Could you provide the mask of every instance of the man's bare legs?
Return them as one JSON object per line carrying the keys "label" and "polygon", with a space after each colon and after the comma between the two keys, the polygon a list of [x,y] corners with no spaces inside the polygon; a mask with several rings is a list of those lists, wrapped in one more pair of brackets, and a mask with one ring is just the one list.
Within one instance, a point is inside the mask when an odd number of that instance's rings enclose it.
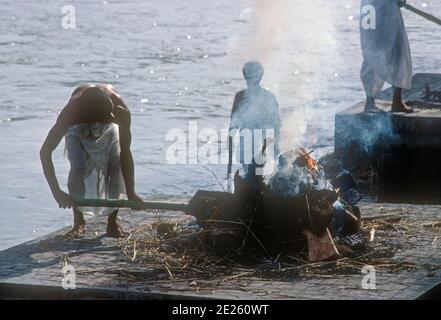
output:
{"label": "man's bare legs", "polygon": [[85,230],[85,226],[86,222],[85,221],[84,214],[79,210],[75,208],[73,210],[74,220],[74,224],[72,228],[72,229],[67,233],[75,237],[78,237],[84,234]]}
{"label": "man's bare legs", "polygon": [[[70,136],[66,140],[66,145],[68,153],[68,158],[70,162],[70,170],[68,180],[68,184],[69,194],[74,198],[83,198],[86,190],[84,179],[88,175],[87,166],[87,158],[79,138]],[[109,195],[111,199],[115,199],[119,198],[120,194],[124,192],[124,180],[120,169],[119,146],[115,145],[118,149],[109,160],[109,182],[110,186]],[[121,226],[118,222],[118,210],[114,210],[108,217],[107,234],[108,236],[118,238],[124,237],[125,235]],[[83,214],[79,209],[73,208],[74,224],[71,230],[68,234],[78,237],[84,234],[86,221]]]}
{"label": "man's bare legs", "polygon": [[[78,137],[70,136],[66,138],[66,146],[68,154],[68,158],[70,163],[70,169],[68,179],[68,186],[69,194],[74,198],[84,198],[85,190],[84,178],[87,172],[87,166],[86,157],[80,141]],[[85,233],[85,220],[84,215],[78,208],[73,208],[74,223],[72,228],[67,234],[75,237],[79,237]]]}
{"label": "man's bare legs", "polygon": [[[109,182],[110,186],[109,195],[111,199],[118,199],[121,193],[124,193],[124,179],[122,175],[121,169],[120,158],[120,150],[118,145],[116,145],[116,150],[110,158],[109,165]],[[116,209],[110,214],[108,218],[107,231],[107,236],[117,238],[121,238],[126,236],[121,226],[118,222],[118,210]]]}
{"label": "man's bare legs", "polygon": [[412,113],[413,111],[413,109],[408,107],[403,103],[402,98],[402,89],[400,88],[395,88],[394,93],[392,107],[392,112],[397,112]]}

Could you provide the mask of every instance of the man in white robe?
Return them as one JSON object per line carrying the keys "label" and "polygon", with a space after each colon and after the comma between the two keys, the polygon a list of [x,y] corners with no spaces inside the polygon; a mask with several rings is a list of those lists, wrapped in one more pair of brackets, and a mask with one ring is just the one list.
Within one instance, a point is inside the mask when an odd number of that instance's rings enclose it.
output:
{"label": "man in white robe", "polygon": [[360,31],[362,54],[363,52],[363,62],[360,74],[361,78],[367,97],[365,107],[365,112],[374,112],[383,111],[375,106],[375,100],[386,82],[394,87],[394,93],[392,105],[392,112],[404,112],[409,113],[414,111],[402,102],[402,89],[410,89],[412,80],[412,65],[410,47],[400,8],[405,2],[396,0],[361,0]]}
{"label": "man in white robe", "polygon": [[240,166],[239,171],[240,176],[251,186],[256,189],[263,175],[273,168],[275,155],[277,157],[279,141],[281,122],[278,102],[274,95],[268,90],[261,87],[260,84],[264,71],[262,65],[256,61],[250,61],[243,66],[243,75],[247,85],[247,89],[238,92],[235,97],[230,118],[229,159],[227,177],[229,185],[228,190],[232,181],[233,146],[234,130],[238,130],[240,141],[238,145],[238,153]]}

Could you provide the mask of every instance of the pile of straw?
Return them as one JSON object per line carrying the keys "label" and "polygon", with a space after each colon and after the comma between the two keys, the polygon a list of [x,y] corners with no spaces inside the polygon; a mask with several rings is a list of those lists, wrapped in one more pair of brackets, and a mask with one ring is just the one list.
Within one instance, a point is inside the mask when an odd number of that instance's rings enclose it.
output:
{"label": "pile of straw", "polygon": [[213,236],[213,231],[219,234],[226,233],[225,240],[229,237],[228,230],[197,230],[186,227],[193,217],[187,217],[183,220],[165,221],[160,221],[151,225],[142,226],[132,231],[129,237],[120,241],[121,250],[133,263],[137,263],[149,269],[168,276],[172,281],[186,279],[215,279],[220,277],[224,279],[251,278],[286,279],[298,277],[312,277],[335,278],[355,274],[360,274],[364,265],[374,266],[377,271],[390,272],[396,272],[403,269],[410,270],[417,268],[416,264],[396,257],[397,252],[411,244],[419,233],[432,231],[436,238],[440,231],[441,224],[436,222],[431,224],[423,223],[419,220],[407,218],[401,214],[396,216],[377,217],[364,220],[362,229],[357,235],[343,239],[335,239],[341,255],[337,260],[313,263],[307,261],[306,249],[299,253],[280,252],[277,256],[268,257],[258,250],[245,246],[239,249],[225,252],[220,252],[211,246],[212,242],[206,240]]}

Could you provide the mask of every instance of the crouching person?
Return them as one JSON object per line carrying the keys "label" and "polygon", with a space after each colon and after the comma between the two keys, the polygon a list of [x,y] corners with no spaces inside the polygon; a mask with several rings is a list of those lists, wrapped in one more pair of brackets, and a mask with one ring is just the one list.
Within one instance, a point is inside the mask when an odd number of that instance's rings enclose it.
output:
{"label": "crouching person", "polygon": [[[121,98],[111,85],[83,85],[75,89],[69,101],[59,115],[55,124],[51,129],[41,149],[40,154],[43,170],[53,195],[60,208],[73,208],[74,220],[73,229],[68,233],[77,237],[85,232],[85,221],[82,209],[76,206],[74,199],[85,198],[87,186],[94,174],[95,179],[94,183],[95,197],[115,199],[119,198],[126,192],[128,199],[141,204],[142,200],[135,192],[134,177],[134,166],[130,147],[131,141],[130,112]],[[57,180],[52,159],[52,153],[59,144],[63,137],[65,137],[66,149],[70,165],[68,184],[69,195],[62,191]],[[118,210],[114,210],[108,215],[107,236],[118,238],[125,235],[117,219]]]}

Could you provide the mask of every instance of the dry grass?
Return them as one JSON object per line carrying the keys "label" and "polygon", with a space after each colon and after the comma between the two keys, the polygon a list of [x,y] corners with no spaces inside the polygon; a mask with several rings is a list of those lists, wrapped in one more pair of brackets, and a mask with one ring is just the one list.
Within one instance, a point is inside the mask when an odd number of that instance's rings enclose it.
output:
{"label": "dry grass", "polygon": [[[378,271],[389,272],[396,272],[402,270],[412,270],[421,267],[400,257],[398,253],[404,248],[411,246],[420,233],[433,232],[433,241],[437,241],[441,231],[439,222],[430,222],[407,218],[402,215],[366,219],[360,233],[349,239],[343,239],[335,241],[341,254],[338,260],[313,263],[309,263],[305,252],[296,253],[282,252],[274,257],[268,257],[260,250],[256,250],[245,245],[233,250],[221,250],[212,246],[214,242],[208,241],[212,235],[211,230],[201,230],[197,231],[186,228],[186,224],[193,218],[188,217],[184,220],[166,221],[144,226],[132,231],[130,237],[120,241],[121,249],[128,259],[160,274],[165,275],[172,281],[180,280],[213,279],[225,281],[241,278],[256,278],[273,280],[300,277],[309,277],[336,278],[360,273],[363,266],[372,264]],[[227,233],[231,230],[215,230],[220,233]]]}

